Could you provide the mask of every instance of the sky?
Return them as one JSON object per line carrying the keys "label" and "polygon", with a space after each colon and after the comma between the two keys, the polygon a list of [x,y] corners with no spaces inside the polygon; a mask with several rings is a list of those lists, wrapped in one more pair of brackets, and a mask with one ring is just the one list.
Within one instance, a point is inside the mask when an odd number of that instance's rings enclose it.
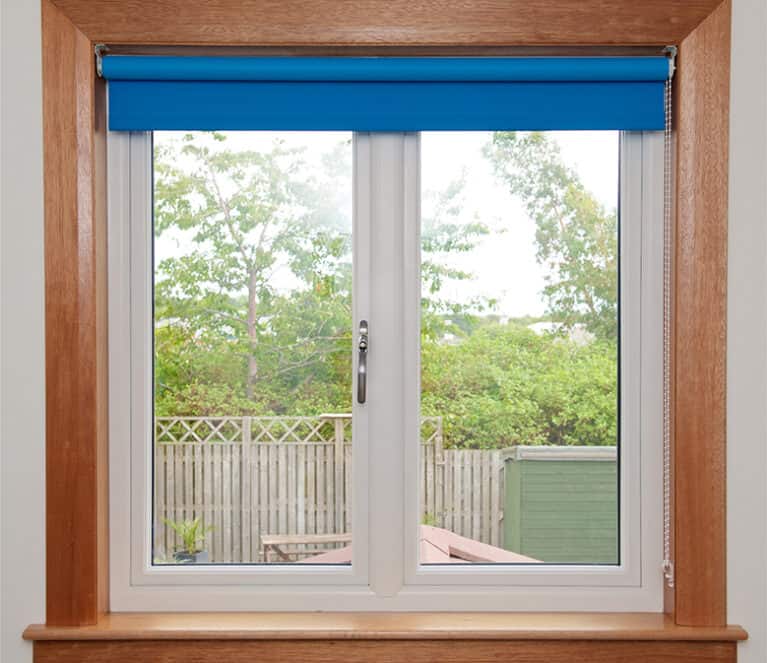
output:
{"label": "sky", "polygon": [[[535,224],[527,215],[519,200],[514,199],[495,177],[489,161],[482,156],[482,147],[491,140],[492,133],[476,132],[457,133],[422,133],[422,215],[431,215],[428,192],[442,190],[465,169],[467,176],[464,214],[467,221],[474,217],[490,226],[492,230],[474,250],[454,260],[454,265],[474,274],[472,281],[455,282],[443,291],[458,301],[464,301],[478,295],[497,300],[496,313],[508,317],[539,316],[545,312],[546,304],[541,295],[545,273],[535,258]],[[607,209],[615,209],[618,197],[618,132],[550,132],[550,136],[559,144],[564,161],[579,174],[584,184]]]}
{"label": "sky", "polygon": [[[465,173],[464,203],[461,217],[468,221],[478,220],[491,227],[491,232],[469,253],[451,257],[451,264],[471,273],[472,279],[447,285],[442,295],[460,303],[478,296],[496,300],[497,304],[492,312],[505,317],[540,316],[545,312],[546,305],[541,293],[544,283],[544,269],[535,261],[534,222],[528,218],[519,201],[511,197],[502,183],[495,178],[489,163],[482,155],[482,147],[490,141],[492,134],[488,132],[429,132],[421,134],[421,159],[422,213],[424,217],[431,215],[433,197],[430,193],[442,190],[451,182]],[[577,172],[584,184],[607,209],[617,207],[619,162],[618,152],[619,132],[595,131],[591,132],[548,132],[560,147],[564,161]],[[268,148],[276,138],[282,138],[289,145],[306,146],[304,159],[310,167],[321,168],[320,157],[351,134],[330,132],[314,133],[230,132],[224,145],[229,149],[254,150]],[[189,244],[188,238],[178,234],[160,238],[156,246],[158,258],[185,252]],[[155,132],[155,143],[160,145],[181,135],[173,132]],[[291,286],[291,276],[285,272],[274,275],[279,287]],[[347,215],[351,215],[351,180],[343,195],[348,200]],[[206,141],[211,146],[223,144]]]}

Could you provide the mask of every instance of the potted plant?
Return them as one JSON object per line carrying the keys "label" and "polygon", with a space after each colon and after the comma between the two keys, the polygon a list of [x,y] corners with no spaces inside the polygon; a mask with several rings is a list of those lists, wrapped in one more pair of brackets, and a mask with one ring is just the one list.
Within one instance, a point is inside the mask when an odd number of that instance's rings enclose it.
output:
{"label": "potted plant", "polygon": [[206,534],[213,530],[213,526],[204,526],[199,517],[192,520],[174,521],[163,519],[163,522],[174,530],[181,539],[183,543],[183,549],[174,552],[173,557],[177,563],[195,563],[200,564],[209,562],[209,557],[208,553],[204,548]]}

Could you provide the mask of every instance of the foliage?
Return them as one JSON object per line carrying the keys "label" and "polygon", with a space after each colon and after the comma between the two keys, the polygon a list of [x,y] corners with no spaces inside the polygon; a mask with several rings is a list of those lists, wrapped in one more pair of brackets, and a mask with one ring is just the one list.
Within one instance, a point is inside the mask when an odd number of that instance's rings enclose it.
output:
{"label": "foliage", "polygon": [[[306,167],[305,154],[279,141],[259,152],[229,150],[224,136],[214,134],[203,141],[198,133],[156,149],[155,230],[158,240],[179,246],[156,265],[155,304],[155,414],[161,416],[316,415],[325,412],[348,412],[351,405],[351,226],[342,192],[351,180],[348,145],[342,144],[324,157],[321,170]],[[538,259],[550,268],[546,289],[551,319],[561,323],[558,333],[536,334],[528,328],[533,318],[505,322],[493,312],[493,301],[454,302],[444,295],[448,283],[473,278],[470,273],[451,267],[453,255],[471,251],[490,230],[478,219],[464,219],[464,181],[460,178],[435,195],[434,214],[422,220],[422,415],[444,417],[445,445],[463,448],[498,448],[519,444],[616,444],[617,428],[616,254],[615,215],[604,211],[562,161],[555,144],[540,134],[498,133],[486,151],[500,177],[525,204],[537,227]],[[570,332],[575,325],[585,325],[595,340],[576,343]]]}
{"label": "foliage", "polygon": [[[191,385],[196,394],[215,384],[219,393],[230,392],[236,408],[246,401],[265,404],[284,399],[284,389],[315,377],[318,366],[333,365],[333,356],[348,347],[351,270],[350,238],[333,197],[325,192],[337,190],[331,182],[318,180],[313,170],[305,168],[301,153],[277,141],[269,151],[235,151],[210,146],[191,133],[179,145],[167,145],[156,150],[155,227],[158,238],[167,233],[185,238],[187,251],[159,261],[155,291],[156,341],[156,380],[158,401],[179,405]],[[275,272],[300,284],[288,293],[275,288]],[[329,177],[340,177],[345,167],[337,158],[332,167],[321,171]],[[214,134],[215,140],[222,144],[226,137]]]}
{"label": "foliage", "polygon": [[422,518],[421,523],[423,525],[434,527],[436,527],[440,524],[436,516],[430,513],[425,513]]}
{"label": "foliage", "polygon": [[445,445],[460,448],[501,448],[514,445],[554,444],[559,445],[613,445],[617,438],[617,357],[615,345],[602,341],[585,344],[578,344],[561,335],[547,334],[541,335],[513,322],[506,325],[495,323],[485,324],[456,344],[424,341],[422,349],[422,413],[427,416],[443,415]]}
{"label": "foliage", "polygon": [[464,202],[465,172],[461,178],[450,182],[444,191],[426,193],[434,196],[433,215],[422,217],[421,226],[422,333],[427,337],[434,339],[448,332],[458,331],[459,320],[473,317],[469,312],[476,314],[486,310],[494,303],[484,298],[458,304],[444,297],[443,288],[448,282],[472,279],[472,274],[449,265],[449,257],[458,253],[470,252],[482,237],[490,233],[488,226],[476,219],[469,222],[459,220]]}
{"label": "foliage", "polygon": [[536,222],[537,260],[548,267],[547,283],[544,290],[552,317],[570,329],[579,322],[600,338],[617,339],[617,278],[618,260],[617,213],[604,209],[584,186],[576,172],[565,165],[556,143],[542,133],[496,132],[486,152],[493,164],[497,174],[513,194],[521,198],[530,217]]}
{"label": "foliage", "polygon": [[192,520],[174,521],[163,519],[164,523],[173,529],[182,540],[184,551],[190,554],[199,553],[204,545],[207,533],[213,530],[213,526],[204,526],[199,517]]}
{"label": "foliage", "polygon": [[[317,414],[331,410],[348,411],[351,401],[351,224],[340,192],[351,181],[348,145],[341,144],[324,157],[322,169],[307,168],[302,152],[276,141],[270,150],[254,151],[229,150],[224,135],[212,134],[213,143],[199,134],[188,134],[179,142],[161,145],[155,152],[155,236],[182,242],[184,250],[158,261],[155,289],[155,406],[157,415]],[[436,334],[436,325],[446,326],[440,313],[462,314],[466,307],[440,300],[440,291],[445,282],[470,276],[444,266],[439,255],[471,250],[486,229],[481,223],[457,224],[463,183],[459,180],[441,194],[436,216],[424,221],[424,306]],[[275,288],[275,274],[292,284],[290,288]]]}

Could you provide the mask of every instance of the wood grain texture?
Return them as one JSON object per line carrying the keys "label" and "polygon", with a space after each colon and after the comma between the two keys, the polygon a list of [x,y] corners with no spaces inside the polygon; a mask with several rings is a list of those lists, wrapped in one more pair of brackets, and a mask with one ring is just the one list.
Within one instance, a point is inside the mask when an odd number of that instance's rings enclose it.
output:
{"label": "wood grain texture", "polygon": [[106,364],[104,241],[105,174],[103,86],[94,78],[92,41],[155,46],[229,47],[326,48],[343,55],[346,45],[403,53],[414,47],[485,49],[511,46],[658,45],[681,42],[677,110],[678,157],[675,361],[676,490],[675,519],[677,588],[666,606],[675,606],[678,624],[722,626],[725,622],[724,532],[724,346],[729,48],[729,2],[717,8],[718,0],[652,0],[642,3],[615,0],[482,0],[475,2],[447,0],[337,2],[321,0],[311,5],[270,0],[216,0],[194,3],[182,0],[42,0],[45,163],[46,285],[47,620],[49,625],[95,624],[107,601]]}
{"label": "wood grain texture", "polygon": [[196,640],[223,639],[309,640],[374,639],[546,640],[727,641],[744,639],[747,634],[739,627],[694,628],[677,626],[672,618],[659,613],[258,613],[112,613],[101,618],[97,625],[77,628],[42,626],[30,626],[23,636],[29,640],[152,640],[192,639]]}
{"label": "wood grain texture", "polygon": [[725,625],[726,621],[726,335],[729,88],[730,31],[730,1],[726,1],[681,44],[679,58],[677,141],[677,208],[675,330],[675,568],[676,572],[675,607],[676,623],[693,626]]}
{"label": "wood grain texture", "polygon": [[154,641],[64,642],[58,641],[36,642],[34,648],[34,663],[189,663],[219,663],[223,661],[230,663],[284,663],[291,660],[306,663],[328,663],[340,661],[347,663],[400,663],[404,661],[411,663],[494,663],[500,661],[514,663],[736,663],[736,645],[728,642],[661,642],[525,641],[419,641],[413,642],[372,640],[278,641],[235,641]]}
{"label": "wood grain texture", "polygon": [[42,0],[43,84],[46,312],[46,584],[47,620],[49,624],[72,625],[95,623],[99,613],[107,608],[107,443],[106,220],[104,86],[95,76],[91,43],[57,7]]}
{"label": "wood grain texture", "polygon": [[92,41],[118,44],[211,45],[489,45],[520,45],[667,44],[678,43],[716,7],[718,0],[647,0],[641,3],[624,0],[461,0],[387,0],[359,0],[355,1],[319,0],[310,4],[272,0],[212,0],[208,1],[170,0],[147,2],[143,0],[54,0],[57,4]]}
{"label": "wood grain texture", "polygon": [[656,45],[645,46],[641,45],[617,46],[613,45],[569,46],[522,46],[444,45],[440,46],[418,45],[386,45],[382,46],[368,45],[325,46],[321,45],[277,46],[214,46],[119,44],[110,46],[110,54],[185,56],[203,55],[210,56],[256,56],[269,57],[332,56],[354,56],[358,57],[389,56],[453,57],[490,56],[509,57],[542,56],[605,56],[657,56],[663,54],[663,47]]}

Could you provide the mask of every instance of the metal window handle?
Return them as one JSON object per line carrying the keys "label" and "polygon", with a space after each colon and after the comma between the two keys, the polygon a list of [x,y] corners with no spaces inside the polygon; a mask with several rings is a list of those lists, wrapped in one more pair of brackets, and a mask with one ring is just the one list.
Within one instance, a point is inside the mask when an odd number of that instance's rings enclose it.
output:
{"label": "metal window handle", "polygon": [[358,403],[363,404],[366,402],[367,385],[367,362],[368,340],[368,322],[361,319],[359,327],[358,352],[357,396]]}

